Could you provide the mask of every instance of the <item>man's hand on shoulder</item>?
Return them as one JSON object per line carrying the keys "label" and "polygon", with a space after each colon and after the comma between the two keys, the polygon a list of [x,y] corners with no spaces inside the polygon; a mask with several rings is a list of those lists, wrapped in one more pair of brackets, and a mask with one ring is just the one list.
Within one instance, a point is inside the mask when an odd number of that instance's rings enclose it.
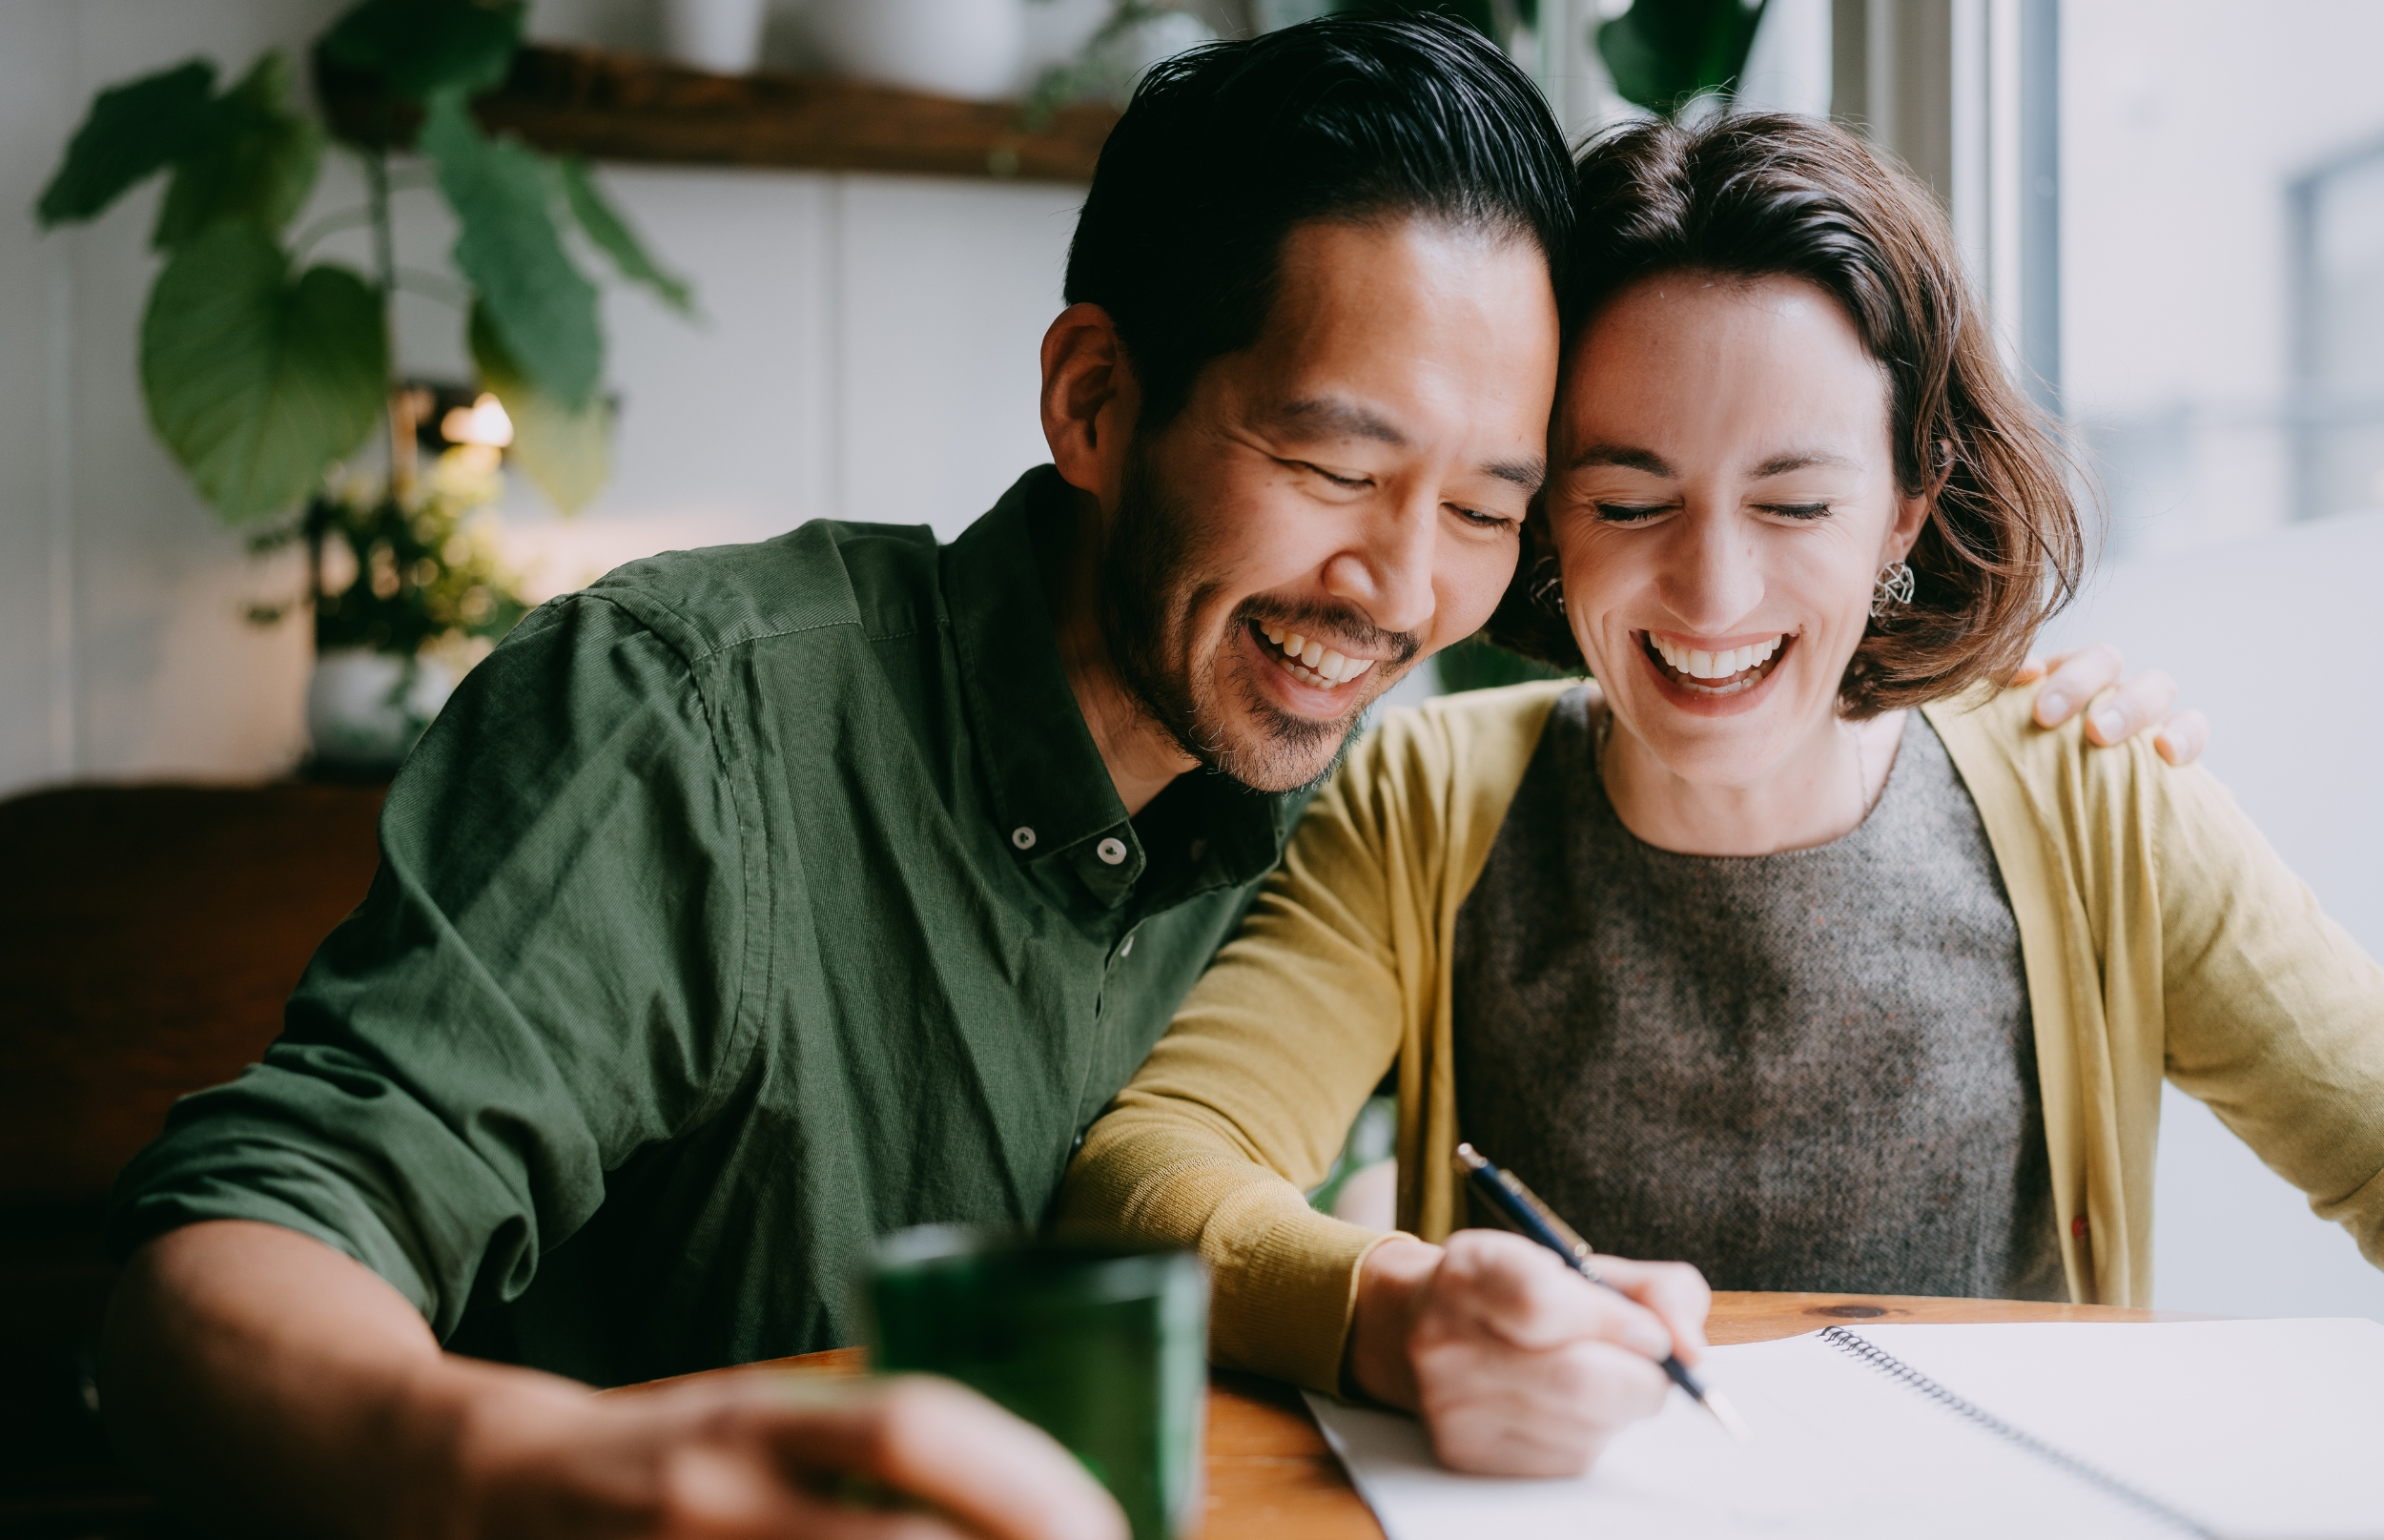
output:
{"label": "man's hand on shoulder", "polygon": [[2154,748],[2168,764],[2182,766],[2196,762],[2208,745],[2211,725],[2200,709],[2174,710],[2178,686],[2164,670],[2152,669],[2122,681],[2125,664],[2120,651],[2107,644],[2098,644],[2047,658],[2031,656],[2011,682],[2015,685],[2045,680],[2036,698],[2034,715],[2039,727],[2055,728],[2090,707],[2085,732],[2089,742],[2108,748],[2152,729]]}

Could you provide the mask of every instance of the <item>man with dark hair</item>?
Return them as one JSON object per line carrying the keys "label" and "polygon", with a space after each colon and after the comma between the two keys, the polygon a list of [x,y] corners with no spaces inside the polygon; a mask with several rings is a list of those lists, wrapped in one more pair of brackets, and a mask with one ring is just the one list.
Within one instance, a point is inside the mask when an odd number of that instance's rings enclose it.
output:
{"label": "man with dark hair", "polygon": [[795,1399],[767,1382],[592,1401],[579,1383],[619,1384],[847,1343],[847,1283],[874,1235],[922,1222],[1040,1222],[1078,1138],[1141,1061],[1280,852],[1302,789],[1328,770],[1366,704],[1433,650],[1478,630],[1512,577],[1520,521],[1540,481],[1559,333],[1550,268],[1570,219],[1566,147],[1526,77],[1455,25],[1341,18],[1198,51],[1154,72],[1105,148],[1042,355],[1042,415],[1053,456],[949,547],[923,530],[818,523],[759,545],[656,557],[540,609],[467,680],[390,790],[375,885],[311,964],[263,1065],[184,1102],[121,1181],[112,1239],[130,1260],[110,1324],[106,1402],[119,1442],[160,1489],[221,1520],[325,1533],[887,1533],[888,1517],[839,1511],[815,1494],[855,1469],[932,1503],[900,1532],[1095,1535],[1118,1518],[1054,1444],[950,1386]]}
{"label": "man with dark hair", "polygon": [[202,1513],[316,1531],[744,1533],[836,1523],[800,1471],[856,1466],[994,1533],[1097,1533],[1107,1513],[1053,1446],[955,1390],[802,1406],[750,1386],[593,1402],[566,1380],[615,1385],[848,1343],[848,1283],[874,1235],[924,1222],[1040,1222],[1078,1137],[1138,1065],[1279,852],[1302,788],[1326,770],[1366,704],[1432,650],[1480,627],[1511,575],[1519,524],[1540,479],[1558,335],[1550,264],[1570,218],[1570,159],[1531,83],[1478,36],[1445,23],[1333,19],[1190,54],[1156,71],[1105,148],[1043,355],[1043,415],[1054,456],[947,548],[922,529],[814,523],[763,545],[659,556],[542,608],[468,678],[390,790],[376,883],[313,961],[263,1065],[186,1101],[121,1181],[112,1240],[131,1260],[111,1329],[106,1398],[117,1437],[156,1485]]}

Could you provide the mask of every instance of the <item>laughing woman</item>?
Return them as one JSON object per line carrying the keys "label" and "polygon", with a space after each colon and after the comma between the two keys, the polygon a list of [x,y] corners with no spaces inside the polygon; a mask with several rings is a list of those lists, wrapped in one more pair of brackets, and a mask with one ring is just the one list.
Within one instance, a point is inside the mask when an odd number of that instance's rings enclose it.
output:
{"label": "laughing woman", "polygon": [[[1573,1470],[1664,1393],[1650,1355],[1698,1350],[1706,1285],[2149,1303],[2154,1140],[2163,1076],[2199,1098],[2384,1266],[2384,974],[2326,916],[2209,776],[2030,726],[2030,690],[1997,688],[2081,570],[2083,539],[2060,452],[2003,371],[1929,195],[1842,133],[1807,119],[1751,115],[1694,131],[1646,124],[1596,143],[1581,164],[1582,232],[1544,515],[1493,633],[1597,679],[1455,697],[1387,719],[1315,802],[1278,877],[1071,1168],[1063,1222],[1198,1246],[1214,1266],[1220,1360],[1419,1409],[1452,1465],[1528,1474]],[[1695,1266],[1605,1263],[1636,1303],[1592,1291],[1511,1235],[1465,1230],[1449,1154],[1464,1138],[1517,1171],[1601,1250]],[[1387,1238],[1306,1207],[1358,1106],[1388,1071],[1399,1088],[1399,1225]]]}

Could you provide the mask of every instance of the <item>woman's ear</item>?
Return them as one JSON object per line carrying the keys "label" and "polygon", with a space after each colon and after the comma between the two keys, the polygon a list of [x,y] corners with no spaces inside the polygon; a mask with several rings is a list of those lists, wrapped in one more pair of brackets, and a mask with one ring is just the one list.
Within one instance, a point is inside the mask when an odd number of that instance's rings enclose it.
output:
{"label": "woman's ear", "polygon": [[1953,470],[1955,458],[1952,442],[1940,439],[1934,447],[1934,462],[1926,486],[1917,494],[1900,496],[1883,550],[1881,565],[1905,559],[1916,543]]}
{"label": "woman's ear", "polygon": [[1048,329],[1041,347],[1041,420],[1054,462],[1066,482],[1111,505],[1123,475],[1126,445],[1139,411],[1140,396],[1130,359],[1112,318],[1101,306],[1082,302],[1064,309]]}

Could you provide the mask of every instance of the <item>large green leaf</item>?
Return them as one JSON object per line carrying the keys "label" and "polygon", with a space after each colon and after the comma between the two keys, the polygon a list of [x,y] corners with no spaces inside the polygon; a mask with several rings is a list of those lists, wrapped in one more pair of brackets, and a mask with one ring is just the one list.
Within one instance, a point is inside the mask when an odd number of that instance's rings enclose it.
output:
{"label": "large green leaf", "polygon": [[611,258],[626,279],[646,285],[673,309],[685,316],[692,312],[692,294],[685,281],[662,269],[648,254],[632,228],[603,195],[586,162],[568,155],[557,162],[569,207],[590,239]]}
{"label": "large green leaf", "polygon": [[380,75],[396,95],[421,102],[442,90],[457,90],[468,96],[503,82],[521,41],[525,7],[523,0],[365,0],[343,14],[323,40],[324,51],[337,62]]}
{"label": "large green leaf", "polygon": [[241,216],[274,232],[287,225],[312,191],[320,161],[323,135],[313,121],[287,110],[290,70],[286,57],[277,51],[264,54],[237,85],[209,105],[188,146],[175,156],[175,169],[151,240],[161,251],[180,246],[221,218]]}
{"label": "large green leaf", "polygon": [[174,255],[153,287],[141,332],[141,377],[153,425],[207,500],[231,523],[281,512],[316,487],[330,462],[352,452],[371,430],[382,406],[389,361],[381,297],[359,276],[339,267],[315,266],[292,281],[286,255],[266,232],[244,219],[215,223]]}
{"label": "large green leaf", "polygon": [[1625,13],[1596,27],[1595,43],[1620,95],[1653,112],[1671,113],[1701,92],[1732,90],[1742,73],[1764,6],[1760,0],[1635,0]]}
{"label": "large green leaf", "polygon": [[494,331],[528,379],[570,411],[579,412],[594,398],[603,364],[603,340],[597,310],[598,291],[570,262],[556,224],[557,178],[550,161],[513,139],[487,139],[471,120],[460,91],[442,91],[432,97],[418,144],[437,163],[440,185],[460,224],[453,260],[487,308]]}
{"label": "large green leaf", "polygon": [[215,66],[204,59],[193,59],[180,66],[100,92],[69,146],[64,160],[39,197],[35,214],[44,227],[92,218],[129,189],[163,168],[189,146],[207,113],[215,78]]}
{"label": "large green leaf", "polygon": [[469,327],[470,347],[483,386],[498,396],[513,424],[514,438],[510,451],[515,464],[566,515],[586,506],[608,478],[612,407],[601,396],[575,412],[537,388],[506,351],[483,306],[475,304]]}

